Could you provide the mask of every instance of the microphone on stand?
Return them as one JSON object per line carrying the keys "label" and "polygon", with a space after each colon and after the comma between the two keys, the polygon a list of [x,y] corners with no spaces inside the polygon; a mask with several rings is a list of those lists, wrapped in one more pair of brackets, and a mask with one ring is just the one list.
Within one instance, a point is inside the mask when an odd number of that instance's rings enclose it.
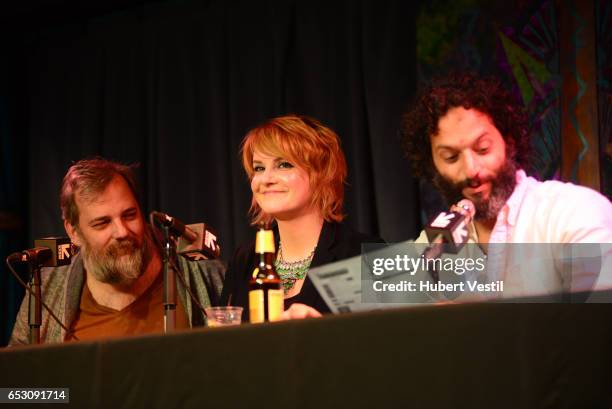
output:
{"label": "microphone on stand", "polygon": [[197,233],[183,223],[179,220],[167,214],[161,212],[151,211],[151,216],[155,224],[159,226],[167,227],[171,233],[178,237],[182,237],[187,240],[191,243],[197,240]]}
{"label": "microphone on stand", "polygon": [[[28,311],[30,331],[30,344],[40,344],[40,329],[42,322],[42,307],[44,306],[52,317],[61,325],[64,330],[69,331],[65,326],[42,300],[41,287],[41,267],[53,267],[69,265],[75,252],[70,239],[63,237],[49,237],[35,240],[35,247],[33,248],[14,253],[8,256],[6,260],[8,267],[21,284],[25,287],[29,294],[29,309]],[[15,262],[28,263],[31,270],[29,285],[25,284],[10,265]]]}
{"label": "microphone on stand", "polygon": [[53,267],[69,265],[76,252],[69,238],[65,237],[49,237],[35,240],[35,247],[30,249],[25,250],[11,254],[7,259],[11,262],[28,262],[39,267]]}
{"label": "microphone on stand", "polygon": [[[164,285],[163,301],[164,307],[164,333],[173,332],[176,327],[176,285],[175,281],[176,273],[174,269],[178,269],[173,260],[177,247],[177,242],[171,238],[178,238],[178,247],[180,254],[189,259],[194,260],[217,258],[220,254],[220,248],[217,242],[217,235],[203,223],[188,226],[179,220],[164,213],[154,211],[150,212],[150,219],[153,224],[161,228],[164,235],[162,258],[162,270]],[[197,298],[193,295],[183,277],[179,273],[178,277],[193,301],[199,308],[203,309]]]}

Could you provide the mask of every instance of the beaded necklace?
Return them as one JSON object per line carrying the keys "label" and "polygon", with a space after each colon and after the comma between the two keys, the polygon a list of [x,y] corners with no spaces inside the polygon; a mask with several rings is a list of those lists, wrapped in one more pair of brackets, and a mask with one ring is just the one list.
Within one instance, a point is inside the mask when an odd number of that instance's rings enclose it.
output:
{"label": "beaded necklace", "polygon": [[316,247],[312,251],[306,258],[292,262],[288,262],[283,259],[282,252],[282,246],[279,242],[279,249],[277,258],[275,261],[275,266],[277,273],[281,279],[285,296],[294,286],[297,281],[305,278],[313,258]]}

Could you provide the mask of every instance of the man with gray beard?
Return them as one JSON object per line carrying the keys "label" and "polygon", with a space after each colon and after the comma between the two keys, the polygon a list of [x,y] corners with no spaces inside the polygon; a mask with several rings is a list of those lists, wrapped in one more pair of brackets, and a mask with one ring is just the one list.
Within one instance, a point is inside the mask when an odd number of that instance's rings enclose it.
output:
{"label": "man with gray beard", "polygon": [[[74,245],[81,249],[69,266],[46,269],[42,271],[43,299],[68,328],[68,333],[44,311],[41,328],[41,342],[60,342],[72,340],[84,340],[163,332],[163,285],[161,256],[150,226],[146,224],[138,202],[133,174],[130,167],[100,158],[79,161],[71,166],[64,178],[60,196],[60,202],[65,229]],[[176,328],[181,329],[205,324],[203,314],[190,297],[178,275],[182,276],[199,303],[204,307],[212,305],[220,293],[223,277],[224,266],[216,260],[196,262],[184,260],[181,256],[178,261],[177,284]],[[27,296],[23,301],[9,345],[28,343]]]}
{"label": "man with gray beard", "polygon": [[[469,74],[461,74],[439,79],[423,90],[403,118],[403,140],[406,153],[415,175],[433,184],[452,205],[465,197],[475,204],[476,213],[469,229],[469,242],[479,245],[466,246],[488,255],[488,281],[506,280],[506,296],[565,293],[612,287],[612,249],[607,243],[612,243],[612,203],[596,191],[577,185],[555,181],[539,181],[527,175],[530,141],[526,117],[521,107],[499,81],[491,78],[485,79]],[[587,270],[575,268],[578,258],[563,258],[568,251],[584,255],[580,261],[589,261]],[[427,243],[424,231],[415,242]],[[452,210],[462,211],[453,205]]]}

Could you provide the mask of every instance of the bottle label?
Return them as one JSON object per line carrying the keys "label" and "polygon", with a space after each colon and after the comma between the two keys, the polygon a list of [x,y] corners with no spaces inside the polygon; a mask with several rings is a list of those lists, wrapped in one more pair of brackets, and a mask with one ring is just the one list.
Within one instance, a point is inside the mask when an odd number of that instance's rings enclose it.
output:
{"label": "bottle label", "polygon": [[253,290],[249,292],[249,307],[250,323],[259,323],[264,322],[264,293],[262,289],[258,290]]}
{"label": "bottle label", "polygon": [[284,298],[283,289],[277,290],[268,290],[268,313],[269,321],[279,321],[284,310]]}

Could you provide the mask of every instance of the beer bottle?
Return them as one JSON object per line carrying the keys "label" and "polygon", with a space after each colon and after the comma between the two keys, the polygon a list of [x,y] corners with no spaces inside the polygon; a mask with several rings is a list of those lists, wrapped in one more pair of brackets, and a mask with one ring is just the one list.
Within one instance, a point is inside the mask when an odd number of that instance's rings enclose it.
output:
{"label": "beer bottle", "polygon": [[249,314],[251,323],[258,323],[266,321],[278,321],[284,309],[284,297],[280,278],[275,269],[274,263],[275,259],[275,249],[274,234],[272,230],[264,228],[262,225],[256,235],[255,251],[258,258],[258,264],[254,270],[251,278],[249,282]]}

